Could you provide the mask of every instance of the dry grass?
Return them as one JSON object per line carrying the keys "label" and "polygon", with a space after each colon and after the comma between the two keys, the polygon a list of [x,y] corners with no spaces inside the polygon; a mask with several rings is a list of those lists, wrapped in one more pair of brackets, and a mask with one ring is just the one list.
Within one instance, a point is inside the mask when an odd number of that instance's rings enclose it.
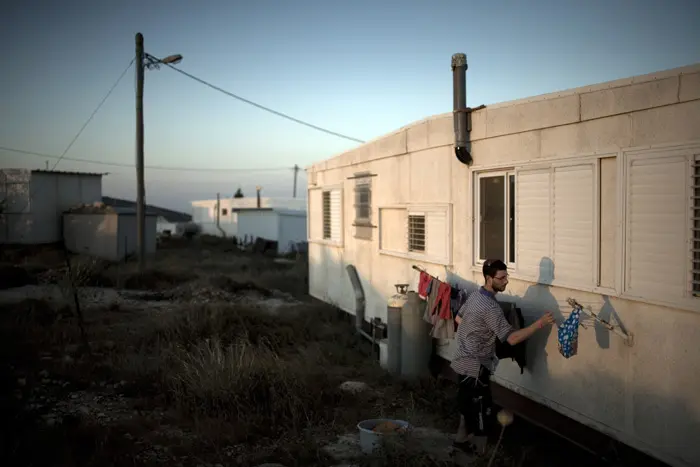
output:
{"label": "dry grass", "polygon": [[[122,307],[85,309],[85,321],[93,353],[81,352],[78,324],[72,309],[29,299],[16,306],[0,308],[0,358],[15,365],[1,376],[4,407],[13,407],[13,417],[4,418],[3,428],[8,434],[3,447],[3,465],[150,465],[137,441],[141,436],[147,444],[166,446],[173,465],[239,464],[252,466],[262,462],[281,462],[287,465],[333,465],[319,447],[337,434],[352,430],[359,420],[380,415],[412,416],[435,400],[434,386],[426,385],[403,385],[391,381],[371,357],[370,345],[355,335],[349,317],[327,305],[312,301],[299,291],[306,291],[306,264],[280,265],[268,259],[239,254],[206,253],[212,245],[184,250],[167,250],[150,265],[148,274],[138,275],[132,263],[109,265],[84,259],[72,260],[73,281],[80,286],[114,286],[135,289],[167,289],[186,282],[201,283],[236,294],[254,290],[264,296],[273,287],[293,294],[303,301],[276,314],[254,305],[216,303],[173,307],[169,312],[156,314]],[[107,426],[84,416],[64,417],[62,425],[46,426],[23,409],[31,393],[47,384],[42,369],[74,389],[98,390],[124,381],[119,390],[138,413],[127,422],[116,420]],[[339,384],[349,379],[365,380],[377,391],[355,395],[340,392]],[[188,434],[174,441],[157,434],[165,422],[148,415],[154,411],[164,412],[167,422]],[[55,398],[70,398],[70,390],[65,390]],[[82,440],[82,447],[69,439]],[[47,446],[38,452],[33,446]]]}
{"label": "dry grass", "polygon": [[[106,306],[84,309],[91,353],[83,352],[76,317],[70,307],[29,299],[15,306],[0,306],[0,385],[2,410],[1,465],[67,466],[202,465],[257,465],[264,462],[279,462],[285,465],[334,465],[319,447],[339,434],[353,432],[358,421],[368,418],[392,417],[447,430],[454,429],[453,388],[447,383],[430,380],[413,383],[396,382],[378,367],[369,344],[355,335],[349,316],[306,296],[308,265],[303,261],[290,265],[238,252],[229,244],[206,239],[171,244],[150,263],[147,274],[138,274],[134,263],[108,264],[84,258],[72,259],[73,282],[79,286],[106,287],[167,291],[182,284],[205,286],[235,294],[254,292],[266,297],[272,288],[293,294],[301,303],[275,313],[256,305],[237,303],[174,304],[167,312]],[[102,394],[113,389],[124,397],[126,418],[115,417],[110,423],[97,423],[95,416],[78,413],[64,416],[61,422],[48,427],[37,415],[25,410],[37,391],[47,390],[47,380],[60,380],[65,385],[46,397],[47,409],[56,402],[69,400],[80,390]],[[388,446],[382,455],[356,460],[364,466],[445,466],[406,442]],[[372,391],[353,395],[339,391],[339,384],[350,379],[368,382]],[[498,455],[496,466],[515,466],[515,448]],[[55,270],[63,265],[52,252],[41,251]],[[41,271],[41,259],[26,257],[19,262]],[[60,277],[56,280],[66,288],[71,281]],[[180,432],[174,438],[165,427]]]}

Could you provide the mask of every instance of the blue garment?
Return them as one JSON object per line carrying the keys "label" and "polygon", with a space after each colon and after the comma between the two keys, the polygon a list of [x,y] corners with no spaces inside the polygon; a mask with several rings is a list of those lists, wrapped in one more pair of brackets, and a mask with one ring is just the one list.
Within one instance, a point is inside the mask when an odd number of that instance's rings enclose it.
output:
{"label": "blue garment", "polygon": [[558,329],[558,343],[559,351],[565,358],[569,358],[577,354],[578,334],[578,329],[580,321],[580,308],[575,308],[569,316]]}

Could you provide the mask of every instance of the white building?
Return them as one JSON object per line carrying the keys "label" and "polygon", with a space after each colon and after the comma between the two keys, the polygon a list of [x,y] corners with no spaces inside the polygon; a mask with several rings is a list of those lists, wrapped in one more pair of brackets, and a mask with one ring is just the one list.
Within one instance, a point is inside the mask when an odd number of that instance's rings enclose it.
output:
{"label": "white building", "polygon": [[234,238],[242,240],[260,238],[278,242],[278,253],[283,254],[293,250],[296,244],[307,241],[307,223],[306,200],[293,198],[262,198],[259,203],[256,198],[221,198],[217,210],[217,200],[192,201],[193,211],[193,222],[197,223],[204,234]]}
{"label": "white building", "polygon": [[44,244],[62,241],[61,222],[62,212],[77,205],[88,204],[101,201],[102,191],[102,174],[92,173],[21,169],[0,169],[0,199],[4,205],[0,219],[0,243],[9,244]]}
{"label": "white building", "polygon": [[[411,266],[416,265],[445,280],[481,285],[483,259],[499,257],[510,263],[510,285],[500,300],[517,302],[529,321],[551,309],[560,323],[570,310],[565,301],[570,296],[635,335],[633,345],[627,345],[619,335],[597,327],[580,330],[578,355],[568,360],[559,355],[555,329],[528,342],[528,367],[523,374],[511,360],[502,360],[493,381],[675,466],[700,466],[700,353],[700,166],[700,64],[491,106],[471,113],[471,166],[460,163],[454,155],[452,113],[429,118],[308,168],[310,294],[354,314],[355,296],[344,266],[356,266],[367,297],[366,319],[387,318],[386,304],[397,282],[417,285],[418,274]],[[454,341],[438,342],[438,354],[450,360],[455,348]]]}
{"label": "white building", "polygon": [[[112,261],[118,261],[137,253],[137,220],[136,211],[130,208],[116,207],[103,205],[99,207],[89,206],[73,209],[68,213],[64,214],[64,236],[66,248],[71,252],[84,254]],[[156,251],[156,226],[157,214],[147,211],[145,236],[146,244],[146,254],[153,255]]]}

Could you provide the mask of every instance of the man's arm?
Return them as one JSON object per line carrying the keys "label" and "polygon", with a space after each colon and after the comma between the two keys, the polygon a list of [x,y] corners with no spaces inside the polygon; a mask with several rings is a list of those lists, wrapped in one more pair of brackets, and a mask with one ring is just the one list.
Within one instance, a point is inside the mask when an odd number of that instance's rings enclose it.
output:
{"label": "man's arm", "polygon": [[546,312],[542,317],[530,325],[522,329],[510,333],[507,338],[507,342],[511,345],[515,345],[531,337],[538,330],[546,326],[554,323],[554,319],[551,312]]}

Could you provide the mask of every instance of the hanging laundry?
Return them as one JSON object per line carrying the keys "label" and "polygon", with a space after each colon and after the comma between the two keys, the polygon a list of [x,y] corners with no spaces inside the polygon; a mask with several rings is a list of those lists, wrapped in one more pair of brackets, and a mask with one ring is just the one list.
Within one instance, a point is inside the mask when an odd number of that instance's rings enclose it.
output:
{"label": "hanging laundry", "polygon": [[463,304],[465,303],[469,295],[467,291],[453,286],[451,293],[451,309],[453,318],[455,318]]}
{"label": "hanging laundry", "polygon": [[453,339],[455,330],[453,316],[451,310],[451,285],[441,282],[438,288],[437,298],[431,311],[433,318],[433,327],[430,334],[433,338],[440,339]]}
{"label": "hanging laundry", "polygon": [[[527,340],[521,342],[513,346],[507,342],[500,342],[497,338],[496,343],[496,355],[498,359],[511,358],[519,365],[522,375],[526,364],[526,344]],[[515,331],[522,329],[525,327],[521,309],[517,307],[511,302],[499,302],[505,317],[508,322]]]}
{"label": "hanging laundry", "polygon": [[419,278],[418,291],[418,295],[422,297],[422,298],[426,298],[430,292],[431,276],[425,272],[421,270]]}
{"label": "hanging laundry", "polygon": [[578,329],[580,322],[580,308],[575,308],[558,329],[558,343],[559,351],[566,359],[576,355],[578,346]]}
{"label": "hanging laundry", "polygon": [[436,279],[431,277],[428,287],[428,292],[426,298],[426,305],[423,317],[424,321],[434,326],[433,312],[434,306],[438,299],[438,293],[441,282]]}

